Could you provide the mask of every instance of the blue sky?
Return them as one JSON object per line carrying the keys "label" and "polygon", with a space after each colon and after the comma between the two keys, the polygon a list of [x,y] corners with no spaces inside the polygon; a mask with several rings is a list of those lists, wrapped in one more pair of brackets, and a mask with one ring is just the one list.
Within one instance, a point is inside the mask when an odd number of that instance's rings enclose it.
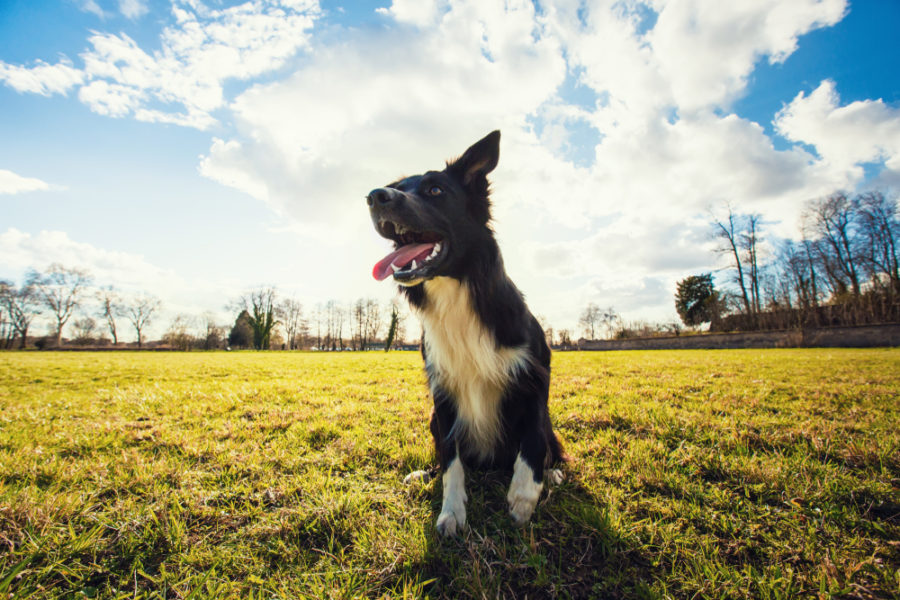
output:
{"label": "blue sky", "polygon": [[270,284],[312,306],[330,299],[392,298],[392,285],[371,280],[370,268],[389,248],[371,230],[362,196],[396,177],[437,167],[494,128],[503,130],[500,165],[494,174],[495,225],[510,273],[535,311],[558,328],[572,328],[587,301],[614,307],[628,319],[674,320],[673,283],[686,275],[719,268],[708,234],[708,220],[728,202],[742,211],[766,214],[772,238],[798,236],[798,217],[806,201],[838,190],[878,188],[895,195],[900,178],[900,63],[893,40],[900,21],[900,4],[892,0],[692,1],[503,2],[424,0],[370,2],[78,0],[47,2],[4,1],[0,11],[0,276],[18,281],[25,269],[57,261],[90,269],[100,283],[160,295],[166,308],[155,326],[161,331],[176,314],[195,315],[212,309],[228,320],[224,305],[248,287]]}

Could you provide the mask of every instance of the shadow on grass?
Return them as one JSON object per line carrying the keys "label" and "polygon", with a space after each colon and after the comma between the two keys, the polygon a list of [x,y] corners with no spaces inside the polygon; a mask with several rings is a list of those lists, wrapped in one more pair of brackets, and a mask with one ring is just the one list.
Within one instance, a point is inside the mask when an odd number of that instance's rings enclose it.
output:
{"label": "shadow on grass", "polygon": [[567,480],[559,485],[548,485],[530,522],[523,527],[516,527],[509,516],[506,495],[510,477],[509,473],[468,471],[467,476],[467,529],[458,537],[442,538],[433,526],[441,507],[442,491],[440,480],[435,482],[430,490],[431,522],[427,530],[427,550],[422,564],[411,565],[408,574],[419,581],[431,581],[425,589],[432,597],[515,598],[631,598],[652,597],[651,583],[663,575],[640,550],[637,538],[629,533],[626,523],[600,499],[577,482],[567,472]]}

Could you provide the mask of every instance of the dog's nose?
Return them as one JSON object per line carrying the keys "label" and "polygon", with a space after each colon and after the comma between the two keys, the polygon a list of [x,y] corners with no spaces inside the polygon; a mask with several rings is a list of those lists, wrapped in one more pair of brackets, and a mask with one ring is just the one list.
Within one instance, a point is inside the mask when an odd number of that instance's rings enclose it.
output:
{"label": "dog's nose", "polygon": [[385,205],[392,201],[392,196],[389,189],[383,188],[378,188],[370,192],[367,197],[367,202],[369,207],[374,207],[377,205]]}

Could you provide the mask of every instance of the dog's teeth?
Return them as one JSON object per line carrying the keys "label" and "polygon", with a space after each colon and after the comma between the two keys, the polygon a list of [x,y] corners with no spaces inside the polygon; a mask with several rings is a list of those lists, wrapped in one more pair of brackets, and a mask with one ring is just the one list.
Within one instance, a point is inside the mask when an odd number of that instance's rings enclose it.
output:
{"label": "dog's teeth", "polygon": [[411,264],[411,270],[416,270],[417,268],[417,264],[415,260],[413,260]]}
{"label": "dog's teeth", "polygon": [[390,266],[392,270],[395,273],[400,270],[400,267],[398,267],[394,264],[392,262]]}
{"label": "dog's teeth", "polygon": [[432,252],[430,254],[425,260],[426,262],[430,261],[436,257],[440,252],[441,248],[440,243],[436,243],[433,248]]}

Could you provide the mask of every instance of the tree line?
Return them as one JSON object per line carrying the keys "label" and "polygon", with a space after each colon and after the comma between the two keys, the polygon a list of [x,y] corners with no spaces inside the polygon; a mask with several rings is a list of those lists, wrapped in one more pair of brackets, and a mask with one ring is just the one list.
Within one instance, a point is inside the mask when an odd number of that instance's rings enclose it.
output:
{"label": "tree line", "polygon": [[779,239],[767,235],[768,221],[760,214],[739,214],[729,207],[726,217],[712,220],[713,236],[718,243],[716,251],[728,260],[724,289],[716,290],[711,273],[689,276],[678,283],[675,301],[679,315],[686,325],[694,326],[709,322],[712,330],[744,330],[867,324],[900,321],[900,269],[898,265],[898,243],[900,239],[900,212],[897,199],[889,199],[882,192],[872,191],[852,196],[842,192],[807,202],[801,216],[801,236],[799,240]]}
{"label": "tree line", "polygon": [[266,349],[312,349],[326,351],[389,349],[407,346],[405,317],[396,301],[384,306],[371,298],[361,298],[348,304],[333,300],[315,306],[307,313],[301,303],[293,298],[279,298],[275,288],[258,288],[243,295],[230,306],[239,314],[227,335],[228,347]]}
{"label": "tree line", "polygon": [[[740,214],[727,204],[725,217],[710,220],[710,237],[717,242],[715,252],[726,259],[727,265],[718,290],[712,272],[688,276],[677,283],[674,305],[682,323],[625,322],[612,307],[605,307],[589,302],[580,315],[578,325],[584,338],[592,340],[602,337],[613,339],[680,334],[684,326],[694,329],[708,322],[712,331],[750,330],[873,324],[900,321],[900,261],[897,254],[900,241],[900,209],[897,198],[892,199],[877,190],[853,195],[841,192],[807,202],[801,215],[799,240],[779,238],[768,232],[774,223],[758,213]],[[556,347],[572,346],[570,330],[557,331]],[[555,340],[553,329],[546,328],[549,340]]]}
{"label": "tree line", "polygon": [[[383,306],[372,298],[362,298],[346,304],[332,299],[307,311],[297,298],[281,297],[274,288],[262,287],[250,290],[229,303],[226,309],[237,315],[232,325],[220,324],[212,310],[197,316],[177,314],[158,340],[146,340],[147,330],[160,317],[162,302],[156,297],[147,293],[127,294],[111,286],[97,286],[88,271],[55,263],[42,272],[30,268],[20,285],[8,280],[0,280],[0,348],[24,348],[30,345],[40,348],[81,347],[122,347],[121,337],[123,321],[134,335],[136,348],[165,347],[180,350],[242,348],[268,349],[368,350],[377,347],[389,349],[406,345],[406,318],[397,302]],[[50,322],[49,335],[34,335],[34,324],[39,317]]]}
{"label": "tree line", "polygon": [[[679,322],[652,322],[640,319],[627,321],[611,306],[604,308],[593,302],[589,302],[580,314],[578,323],[582,337],[586,340],[609,339],[621,339],[677,335],[684,329]],[[566,348],[575,346],[569,337],[571,333],[563,329],[560,333],[559,343],[555,347]],[[565,341],[562,334],[566,336]]]}
{"label": "tree line", "polygon": [[80,344],[92,343],[95,339],[108,333],[113,345],[119,344],[119,319],[125,319],[134,331],[139,348],[143,344],[145,331],[160,307],[160,299],[148,294],[122,295],[111,287],[95,287],[93,277],[88,271],[55,263],[42,272],[30,268],[20,286],[8,280],[0,280],[0,344],[5,348],[25,348],[29,340],[29,333],[36,318],[43,315],[52,322],[52,333],[36,341],[41,346],[61,346],[63,342],[63,331],[72,320],[73,342]]}

